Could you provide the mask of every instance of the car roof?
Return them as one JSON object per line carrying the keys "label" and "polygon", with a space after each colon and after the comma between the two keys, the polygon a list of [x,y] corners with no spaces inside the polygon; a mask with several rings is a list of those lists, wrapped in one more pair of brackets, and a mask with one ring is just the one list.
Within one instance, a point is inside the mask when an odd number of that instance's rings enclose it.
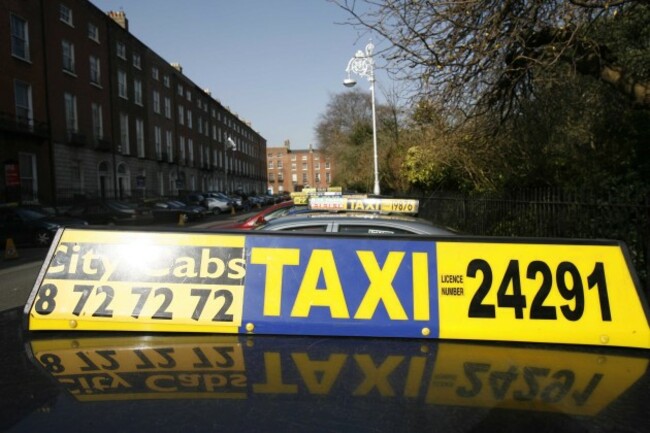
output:
{"label": "car roof", "polygon": [[426,220],[419,218],[406,215],[391,215],[362,212],[343,212],[339,213],[329,212],[318,212],[292,214],[277,218],[258,228],[258,230],[273,231],[289,230],[295,228],[317,224],[324,224],[333,223],[337,225],[378,226],[377,225],[388,228],[391,227],[412,233],[419,234],[451,235],[456,234],[451,229],[440,227]]}

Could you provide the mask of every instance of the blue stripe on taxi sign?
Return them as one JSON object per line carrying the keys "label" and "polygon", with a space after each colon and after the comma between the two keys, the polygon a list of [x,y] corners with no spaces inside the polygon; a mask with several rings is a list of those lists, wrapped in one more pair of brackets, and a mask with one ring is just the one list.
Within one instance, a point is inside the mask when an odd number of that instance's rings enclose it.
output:
{"label": "blue stripe on taxi sign", "polygon": [[437,338],[439,334],[438,299],[435,242],[396,240],[389,243],[371,239],[315,238],[276,236],[248,236],[246,242],[246,271],[243,322],[257,333],[317,335],[429,337]]}

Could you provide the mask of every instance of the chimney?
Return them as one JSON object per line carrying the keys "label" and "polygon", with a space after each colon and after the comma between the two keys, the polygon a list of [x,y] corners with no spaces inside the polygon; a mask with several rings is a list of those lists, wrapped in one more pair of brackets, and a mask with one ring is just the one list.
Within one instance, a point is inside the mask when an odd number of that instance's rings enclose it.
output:
{"label": "chimney", "polygon": [[288,139],[287,138],[284,142],[284,146],[288,149],[290,149],[290,140]]}
{"label": "chimney", "polygon": [[128,31],[128,20],[125,15],[124,11],[108,11],[107,13],[109,17],[110,17],[119,25],[123,28]]}
{"label": "chimney", "polygon": [[175,69],[181,73],[183,69],[180,63],[171,63],[171,66]]}

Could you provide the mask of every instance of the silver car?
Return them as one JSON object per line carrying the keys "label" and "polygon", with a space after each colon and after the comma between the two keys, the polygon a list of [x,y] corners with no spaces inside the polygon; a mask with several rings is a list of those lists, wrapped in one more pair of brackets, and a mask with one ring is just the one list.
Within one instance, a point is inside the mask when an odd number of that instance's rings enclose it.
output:
{"label": "silver car", "polygon": [[382,214],[346,212],[340,213],[319,212],[305,214],[289,215],[275,219],[255,229],[258,230],[271,231],[306,232],[320,232],[350,234],[417,234],[440,235],[456,235],[452,230],[437,226],[428,221],[415,217],[403,215],[386,215]]}

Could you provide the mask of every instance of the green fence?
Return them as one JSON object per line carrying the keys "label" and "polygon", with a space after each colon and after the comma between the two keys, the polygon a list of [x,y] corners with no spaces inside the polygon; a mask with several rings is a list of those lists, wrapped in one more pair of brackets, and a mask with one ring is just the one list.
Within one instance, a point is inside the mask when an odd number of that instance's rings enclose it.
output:
{"label": "green fence", "polygon": [[569,192],[552,189],[518,190],[502,194],[469,195],[458,193],[438,192],[426,197],[420,197],[420,216],[437,224],[447,226],[471,235],[541,237],[601,239],[612,239],[624,241],[628,246],[634,264],[646,293],[650,295],[649,275],[650,269],[650,197],[646,196],[633,200],[626,200],[591,191]]}

